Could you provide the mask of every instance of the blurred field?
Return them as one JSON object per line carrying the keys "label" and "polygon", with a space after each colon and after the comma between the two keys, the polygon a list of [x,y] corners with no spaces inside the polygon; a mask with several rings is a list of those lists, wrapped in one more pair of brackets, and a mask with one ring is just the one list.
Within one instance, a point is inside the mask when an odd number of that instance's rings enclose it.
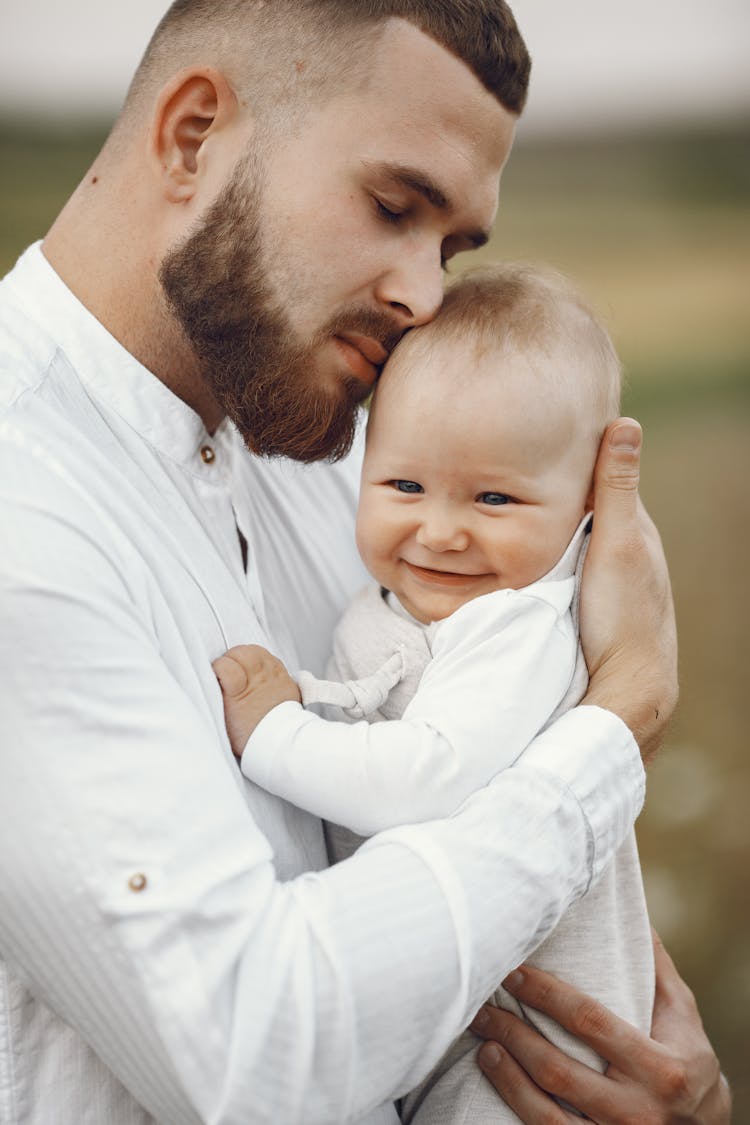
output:
{"label": "blurred field", "polygon": [[[673,575],[681,644],[682,703],[668,745],[651,774],[648,802],[639,830],[652,915],[681,970],[697,994],[703,1017],[735,1089],[736,1122],[750,1122],[750,769],[744,705],[748,695],[750,540],[750,265],[750,148],[747,130],[726,128],[699,135],[624,137],[608,142],[519,145],[506,171],[496,233],[490,245],[473,258],[503,256],[547,260],[575,276],[612,327],[629,375],[625,408],[644,423],[646,442],[643,493],[663,535]],[[27,243],[42,234],[95,151],[103,133],[0,124],[0,269],[4,272]]]}

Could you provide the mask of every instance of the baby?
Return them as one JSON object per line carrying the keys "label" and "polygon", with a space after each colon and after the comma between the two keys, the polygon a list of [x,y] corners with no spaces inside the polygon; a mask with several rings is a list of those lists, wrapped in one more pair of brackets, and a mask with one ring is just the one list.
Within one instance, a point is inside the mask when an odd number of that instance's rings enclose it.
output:
{"label": "baby", "polygon": [[[302,672],[293,680],[279,661],[256,645],[234,648],[214,665],[222,687],[228,733],[244,774],[264,788],[326,819],[332,859],[345,858],[363,841],[353,833],[375,834],[391,826],[448,816],[473,792],[514,761],[540,731],[583,697],[587,675],[577,635],[578,588],[592,504],[592,472],[602,432],[619,413],[620,365],[608,335],[564,279],[531,268],[505,265],[474,271],[451,286],[436,321],[405,336],[388,362],[376,389],[368,424],[357,524],[357,547],[375,581],[355,598],[336,629],[328,682]],[[653,996],[652,943],[633,834],[598,885],[572,906],[530,960],[588,992],[646,1032],[650,1027]],[[473,1056],[477,1041],[464,1034],[402,1105],[402,1120],[424,1123],[518,1121],[480,1075]],[[540,1013],[522,1010],[500,988],[490,1000],[520,1014],[568,1053],[601,1071],[603,1062]],[[342,708],[350,722],[332,722],[305,708],[317,702]]]}

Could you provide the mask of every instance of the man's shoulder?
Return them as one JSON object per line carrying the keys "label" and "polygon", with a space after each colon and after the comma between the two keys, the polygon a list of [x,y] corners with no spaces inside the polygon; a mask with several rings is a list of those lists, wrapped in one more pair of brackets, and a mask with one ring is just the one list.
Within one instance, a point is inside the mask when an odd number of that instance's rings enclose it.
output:
{"label": "man's shoulder", "polygon": [[[119,501],[128,484],[127,475],[114,459],[105,423],[64,352],[48,337],[29,338],[19,318],[2,324],[7,309],[0,310],[0,500],[1,522],[16,533],[21,526],[34,526],[41,540],[52,536],[52,529],[65,527],[67,538],[96,545],[96,552],[101,553],[107,545],[120,557],[125,539],[121,520],[114,519],[114,510],[123,508]],[[60,562],[51,556],[47,562],[52,569]]]}
{"label": "man's shoulder", "polygon": [[13,291],[0,283],[0,418],[8,414],[26,394],[38,388],[48,377],[57,353],[57,346],[52,338],[39,329],[38,324],[32,320],[26,311],[14,298]]}
{"label": "man's shoulder", "polygon": [[50,476],[61,478],[69,474],[86,477],[92,470],[90,454],[82,434],[81,413],[91,410],[91,404],[75,372],[55,341],[24,319],[22,311],[11,308],[0,300],[0,459],[7,467],[1,475],[6,491],[11,478],[26,492],[37,478],[44,478],[43,488],[50,488]]}

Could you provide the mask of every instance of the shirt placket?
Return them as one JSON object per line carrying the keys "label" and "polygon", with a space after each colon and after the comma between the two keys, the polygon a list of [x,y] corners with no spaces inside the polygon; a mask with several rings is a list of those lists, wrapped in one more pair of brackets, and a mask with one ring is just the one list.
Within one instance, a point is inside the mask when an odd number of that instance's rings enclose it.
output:
{"label": "shirt placket", "polygon": [[[205,434],[196,456],[196,470],[206,506],[210,513],[217,545],[241,587],[245,590],[256,616],[264,631],[268,633],[264,603],[253,546],[252,530],[246,525],[239,508],[234,502],[232,494],[231,455],[231,433],[225,424],[212,436]],[[245,557],[243,560],[243,540]]]}

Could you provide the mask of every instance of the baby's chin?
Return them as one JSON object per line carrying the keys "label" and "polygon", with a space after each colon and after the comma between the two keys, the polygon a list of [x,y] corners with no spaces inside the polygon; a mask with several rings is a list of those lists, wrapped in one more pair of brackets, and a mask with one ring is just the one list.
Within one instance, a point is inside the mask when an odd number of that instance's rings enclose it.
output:
{"label": "baby's chin", "polygon": [[467,603],[496,590],[504,588],[500,585],[489,585],[471,592],[447,589],[437,589],[422,596],[415,596],[413,591],[401,591],[396,594],[403,608],[418,621],[425,625],[437,622],[450,616]]}

